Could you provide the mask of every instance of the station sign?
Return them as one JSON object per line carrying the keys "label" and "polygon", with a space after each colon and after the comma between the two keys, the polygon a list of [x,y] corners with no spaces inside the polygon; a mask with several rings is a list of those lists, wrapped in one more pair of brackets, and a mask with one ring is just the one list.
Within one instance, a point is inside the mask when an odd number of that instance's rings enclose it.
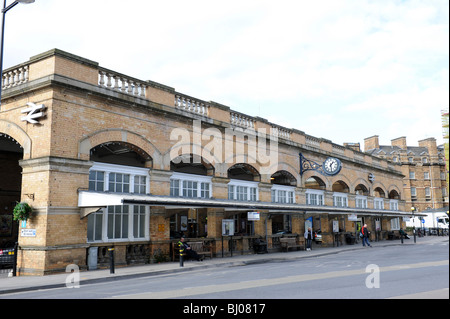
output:
{"label": "station sign", "polygon": [[36,229],[21,229],[21,237],[36,237]]}
{"label": "station sign", "polygon": [[247,217],[248,221],[259,221],[260,219],[260,213],[258,212],[248,212],[248,216]]}

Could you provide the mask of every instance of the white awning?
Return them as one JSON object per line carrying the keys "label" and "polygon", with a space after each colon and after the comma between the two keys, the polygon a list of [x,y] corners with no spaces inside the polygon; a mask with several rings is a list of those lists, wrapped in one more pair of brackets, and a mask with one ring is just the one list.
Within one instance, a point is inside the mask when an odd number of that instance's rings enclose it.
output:
{"label": "white awning", "polygon": [[[374,209],[351,208],[347,207],[321,206],[314,206],[302,204],[291,204],[283,203],[238,201],[221,199],[211,199],[189,198],[149,195],[114,193],[87,191],[79,191],[78,207],[83,208],[92,208],[90,211],[85,210],[86,216],[90,213],[94,212],[93,208],[110,206],[128,204],[133,204],[155,206],[170,208],[222,208],[229,211],[233,209],[247,211],[267,210],[271,212],[288,213],[296,212],[307,213],[352,214],[371,216],[387,216],[412,217],[412,213],[408,212]],[[420,213],[415,213],[415,216],[426,216]]]}

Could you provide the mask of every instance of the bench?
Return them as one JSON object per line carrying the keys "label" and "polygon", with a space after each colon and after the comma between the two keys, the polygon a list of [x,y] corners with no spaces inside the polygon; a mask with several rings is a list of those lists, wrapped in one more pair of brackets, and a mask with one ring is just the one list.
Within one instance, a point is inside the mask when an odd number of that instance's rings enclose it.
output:
{"label": "bench", "polygon": [[286,250],[286,253],[289,249],[290,248],[297,248],[304,249],[304,242],[299,245],[297,242],[296,238],[292,237],[288,237],[286,238],[280,238],[280,242],[281,248]]}
{"label": "bench", "polygon": [[[200,242],[187,242],[187,243],[191,248],[193,250],[200,256],[209,257],[212,259],[213,255],[212,251],[212,247],[204,244],[202,241],[198,241]],[[178,258],[179,258],[180,253],[179,252],[178,241],[172,243],[172,260],[174,261]]]}
{"label": "bench", "polygon": [[261,239],[254,239],[252,244],[254,252],[257,254],[268,253],[267,248],[267,243]]}
{"label": "bench", "polygon": [[345,239],[347,244],[351,245],[355,244],[356,238],[353,234],[347,234],[349,233],[345,234]]}
{"label": "bench", "polygon": [[388,230],[387,235],[388,240],[399,239],[400,239],[400,235],[397,231],[397,233],[393,231],[389,231]]}

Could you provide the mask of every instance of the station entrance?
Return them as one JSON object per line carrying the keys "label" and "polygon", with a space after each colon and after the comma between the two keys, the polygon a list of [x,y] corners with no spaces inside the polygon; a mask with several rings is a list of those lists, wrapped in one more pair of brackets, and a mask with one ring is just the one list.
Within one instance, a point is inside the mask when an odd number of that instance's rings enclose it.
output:
{"label": "station entrance", "polygon": [[12,248],[18,240],[18,233],[19,223],[13,220],[13,210],[15,206],[21,200],[22,169],[19,164],[19,161],[23,159],[23,150],[19,143],[15,139],[8,135],[0,132],[0,218],[0,248]]}

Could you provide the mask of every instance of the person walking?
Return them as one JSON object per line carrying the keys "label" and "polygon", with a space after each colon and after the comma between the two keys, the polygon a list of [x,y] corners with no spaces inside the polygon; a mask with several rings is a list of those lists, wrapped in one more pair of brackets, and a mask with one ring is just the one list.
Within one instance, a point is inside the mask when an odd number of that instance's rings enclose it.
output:
{"label": "person walking", "polygon": [[369,242],[369,234],[370,234],[367,228],[367,224],[363,224],[365,225],[361,228],[362,238],[362,243],[365,248],[365,246],[366,242],[368,246],[371,247],[372,247]]}
{"label": "person walking", "polygon": [[313,237],[312,231],[310,227],[307,227],[309,228],[305,231],[304,236],[305,237],[307,246],[306,245],[306,250],[309,251],[311,250],[312,241]]}

